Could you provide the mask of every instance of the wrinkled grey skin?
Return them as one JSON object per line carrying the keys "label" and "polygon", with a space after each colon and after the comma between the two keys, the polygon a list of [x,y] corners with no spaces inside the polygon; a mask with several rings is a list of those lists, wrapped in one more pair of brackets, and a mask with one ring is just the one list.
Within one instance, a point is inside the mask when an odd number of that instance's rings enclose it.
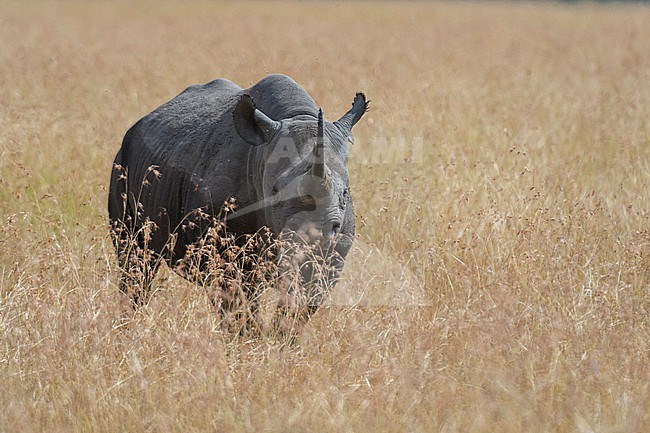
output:
{"label": "wrinkled grey skin", "polygon": [[[338,122],[322,122],[322,146],[318,146],[319,110],[311,97],[288,76],[270,75],[248,89],[243,89],[228,80],[219,79],[203,85],[192,86],[139,121],[126,133],[111,176],[108,208],[122,269],[128,271],[124,248],[119,241],[127,232],[114,229],[121,226],[134,234],[146,220],[153,221],[155,228],[146,246],[155,253],[146,267],[145,278],[137,282],[121,277],[120,288],[136,305],[145,302],[150,285],[161,259],[174,268],[183,258],[189,246],[201,240],[206,230],[206,221],[197,210],[222,219],[223,202],[235,198],[236,212],[225,215],[228,232],[240,236],[254,233],[267,226],[275,235],[284,236],[297,242],[321,241],[323,254],[331,257],[336,271],[340,271],[351,246],[354,229],[354,216],[347,169],[348,143],[352,141],[352,128],[368,108],[364,94],[358,93],[351,108]],[[135,238],[144,248],[145,240],[140,236]],[[169,240],[176,236],[171,249]]]}

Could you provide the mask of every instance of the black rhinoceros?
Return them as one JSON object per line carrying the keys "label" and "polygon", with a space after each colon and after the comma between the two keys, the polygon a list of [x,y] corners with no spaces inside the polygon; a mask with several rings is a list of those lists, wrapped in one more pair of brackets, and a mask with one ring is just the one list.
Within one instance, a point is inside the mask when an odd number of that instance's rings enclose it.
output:
{"label": "black rhinoceros", "polygon": [[[294,244],[318,242],[321,255],[333,265],[328,280],[336,278],[351,247],[354,230],[354,215],[347,168],[348,142],[353,142],[351,130],[368,109],[368,103],[363,93],[357,93],[351,109],[336,122],[324,121],[322,113],[308,93],[289,77],[282,75],[270,75],[246,90],[225,79],[218,79],[203,85],[194,85],[141,119],[127,131],[115,160],[111,178],[108,207],[121,272],[120,289],[136,305],[145,302],[153,278],[162,260],[176,270],[216,223],[223,225],[236,240],[265,230],[273,237],[287,236]],[[327,282],[314,285],[307,272],[303,272],[302,284],[309,295],[306,303],[312,305],[321,301]]]}

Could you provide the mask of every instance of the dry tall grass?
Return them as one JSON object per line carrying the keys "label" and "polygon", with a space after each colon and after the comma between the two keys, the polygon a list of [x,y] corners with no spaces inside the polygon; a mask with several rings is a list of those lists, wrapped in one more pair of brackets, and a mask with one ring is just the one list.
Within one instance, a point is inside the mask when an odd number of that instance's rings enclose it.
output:
{"label": "dry tall grass", "polygon": [[[446,3],[229,3],[15,2],[0,5],[0,382],[0,431],[266,431],[650,432],[650,27],[650,9],[643,6]],[[245,86],[272,72],[288,73],[305,87],[332,120],[343,114],[357,89],[370,95],[374,108],[358,126],[350,167],[359,234],[342,283],[303,331],[296,345],[283,347],[271,337],[248,340],[224,334],[205,294],[167,271],[156,280],[157,294],[127,328],[119,326],[115,256],[107,235],[106,190],[112,159],[124,132],[133,122],[189,85],[225,76]]]}

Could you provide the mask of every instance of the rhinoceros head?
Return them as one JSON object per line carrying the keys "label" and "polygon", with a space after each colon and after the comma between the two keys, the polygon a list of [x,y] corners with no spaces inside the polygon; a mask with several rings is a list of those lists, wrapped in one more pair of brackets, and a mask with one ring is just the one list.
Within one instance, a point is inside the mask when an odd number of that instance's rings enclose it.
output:
{"label": "rhinoceros head", "polygon": [[273,119],[255,107],[251,97],[242,96],[235,110],[235,124],[238,133],[250,146],[248,161],[249,179],[253,184],[259,206],[258,216],[279,238],[291,241],[282,247],[280,255],[285,258],[282,268],[281,298],[284,305],[291,308],[301,305],[319,305],[328,291],[327,283],[334,281],[351,246],[354,232],[354,217],[349,189],[347,162],[353,127],[367,111],[368,103],[363,93],[357,93],[351,109],[336,122],[324,121],[322,109],[313,114],[300,114],[287,118]]}

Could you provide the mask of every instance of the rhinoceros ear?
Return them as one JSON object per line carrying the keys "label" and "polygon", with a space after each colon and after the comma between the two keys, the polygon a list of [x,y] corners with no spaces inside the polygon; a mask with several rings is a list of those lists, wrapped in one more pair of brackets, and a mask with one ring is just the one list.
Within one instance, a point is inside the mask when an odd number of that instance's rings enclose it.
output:
{"label": "rhinoceros ear", "polygon": [[333,123],[346,135],[348,141],[353,142],[352,129],[354,126],[368,110],[370,102],[362,92],[358,92],[355,96],[351,109],[337,121]]}
{"label": "rhinoceros ear", "polygon": [[280,127],[280,123],[271,119],[262,112],[256,108],[253,100],[250,95],[244,93],[240,98],[233,112],[233,119],[236,130],[240,137],[250,144],[256,146],[262,145],[268,143],[273,135]]}

